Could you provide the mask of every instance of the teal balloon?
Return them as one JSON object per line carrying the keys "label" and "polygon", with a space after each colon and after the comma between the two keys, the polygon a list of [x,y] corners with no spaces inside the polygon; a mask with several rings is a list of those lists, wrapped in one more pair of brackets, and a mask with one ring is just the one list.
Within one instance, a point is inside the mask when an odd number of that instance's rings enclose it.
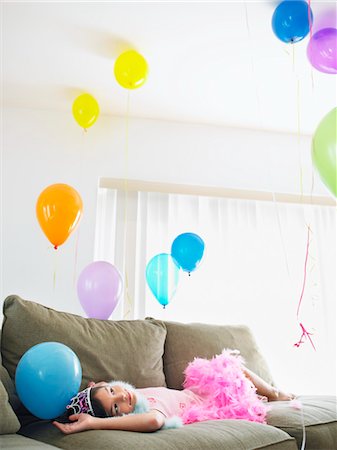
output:
{"label": "teal balloon", "polygon": [[179,268],[176,264],[170,254],[162,253],[153,257],[148,263],[146,269],[146,281],[152,293],[160,304],[164,307],[169,303],[176,292],[179,280]]}
{"label": "teal balloon", "polygon": [[71,398],[77,394],[79,390],[82,378],[82,371],[80,362],[77,356],[70,348],[63,344],[56,342],[45,342],[31,347],[21,358],[16,368],[15,379],[16,389],[19,397],[24,406],[35,416],[41,419],[52,419],[57,417],[66,411],[66,407],[69,403]]}
{"label": "teal balloon", "polygon": [[184,233],[179,235],[178,235],[172,243],[171,252],[172,257],[176,260],[177,264],[185,271],[190,273],[196,269],[200,263],[204,253],[204,242],[197,234],[191,233]]}
{"label": "teal balloon", "polygon": [[337,157],[337,108],[335,107],[321,120],[314,134],[312,141],[312,161],[319,174],[321,179],[336,198],[337,196],[337,179],[336,181],[337,169],[336,163]]}

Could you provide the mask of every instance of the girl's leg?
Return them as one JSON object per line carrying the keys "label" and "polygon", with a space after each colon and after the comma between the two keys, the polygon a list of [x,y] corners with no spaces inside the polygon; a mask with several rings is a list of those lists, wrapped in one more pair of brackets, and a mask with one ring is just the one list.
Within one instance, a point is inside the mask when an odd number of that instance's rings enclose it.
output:
{"label": "girl's leg", "polygon": [[293,394],[282,391],[274,387],[265,381],[255,373],[244,367],[243,366],[243,371],[246,377],[253,383],[256,388],[257,394],[268,397],[268,401],[280,401],[291,400],[295,398],[295,395]]}

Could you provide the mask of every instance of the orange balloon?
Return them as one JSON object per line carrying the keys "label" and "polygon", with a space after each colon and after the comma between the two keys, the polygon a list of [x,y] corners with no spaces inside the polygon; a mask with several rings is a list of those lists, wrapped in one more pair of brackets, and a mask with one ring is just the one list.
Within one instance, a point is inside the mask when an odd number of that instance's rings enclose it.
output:
{"label": "orange balloon", "polygon": [[44,233],[48,239],[54,246],[55,249],[66,241],[69,236],[75,229],[79,222],[82,215],[83,205],[82,200],[78,192],[73,188],[66,184],[53,184],[44,189],[39,196],[36,205],[36,213],[38,221]]}

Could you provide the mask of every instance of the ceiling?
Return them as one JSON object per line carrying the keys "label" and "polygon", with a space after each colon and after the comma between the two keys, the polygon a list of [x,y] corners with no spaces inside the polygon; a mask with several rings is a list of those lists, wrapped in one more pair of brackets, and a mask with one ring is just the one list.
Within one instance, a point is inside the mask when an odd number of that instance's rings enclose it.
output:
{"label": "ceiling", "polygon": [[[79,93],[88,92],[97,98],[102,114],[125,116],[127,96],[130,91],[130,115],[139,117],[306,134],[312,134],[319,122],[336,104],[336,76],[322,73],[311,67],[306,55],[307,38],[293,45],[286,44],[277,39],[271,28],[271,18],[278,1],[168,2],[21,2],[8,1],[2,4],[2,60],[3,106],[8,107],[32,108],[71,111],[72,103]],[[131,48],[135,49],[147,59],[149,66],[149,75],[145,84],[137,90],[128,91],[119,86],[113,75],[113,65],[118,55]],[[314,17],[313,32],[327,26],[336,27],[336,1],[312,1],[311,5]]]}

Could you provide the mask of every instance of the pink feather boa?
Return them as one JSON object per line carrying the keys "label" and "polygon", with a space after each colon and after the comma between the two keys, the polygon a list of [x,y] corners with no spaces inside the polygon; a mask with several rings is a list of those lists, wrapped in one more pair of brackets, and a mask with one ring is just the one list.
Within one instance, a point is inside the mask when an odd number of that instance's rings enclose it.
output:
{"label": "pink feather boa", "polygon": [[211,359],[196,358],[186,367],[185,374],[184,388],[189,389],[201,397],[204,400],[199,404],[192,405],[185,410],[182,417],[183,423],[187,424],[201,421],[219,419],[242,419],[250,421],[265,423],[266,413],[268,409],[264,402],[260,399],[256,393],[256,389],[252,383],[244,374],[242,368],[243,358],[231,350],[226,350]]}

